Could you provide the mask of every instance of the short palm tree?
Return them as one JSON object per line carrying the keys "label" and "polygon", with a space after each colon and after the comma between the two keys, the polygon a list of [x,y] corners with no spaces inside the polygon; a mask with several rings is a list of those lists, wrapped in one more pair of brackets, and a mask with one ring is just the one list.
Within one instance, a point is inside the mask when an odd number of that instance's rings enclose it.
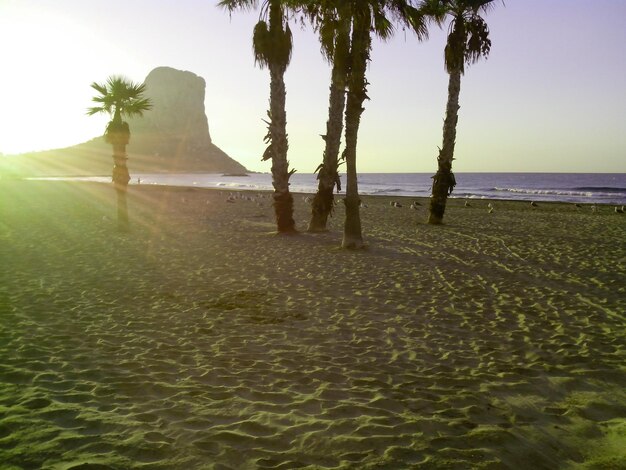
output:
{"label": "short palm tree", "polygon": [[[271,168],[274,191],[273,199],[278,233],[291,233],[296,231],[293,216],[293,198],[289,190],[289,180],[295,170],[289,170],[289,163],[287,159],[288,143],[286,128],[286,112],[285,105],[286,97],[284,75],[291,59],[292,47],[292,35],[287,20],[289,5],[295,3],[284,0],[263,0],[261,8],[260,19],[253,31],[253,47],[255,60],[261,68],[268,67],[270,75],[270,108],[268,112],[268,132],[264,139],[268,146],[263,155],[262,160],[271,160],[272,164]],[[256,8],[259,2],[255,0],[220,0],[218,6],[231,10]]]}
{"label": "short palm tree", "polygon": [[427,2],[445,16],[450,18],[449,32],[445,49],[445,68],[449,75],[448,96],[443,131],[443,142],[438,155],[438,169],[433,178],[428,224],[441,224],[444,216],[447,199],[452,192],[456,184],[456,180],[452,170],[452,165],[456,140],[456,129],[458,120],[459,100],[461,80],[465,65],[473,63],[483,57],[487,57],[490,51],[491,45],[488,26],[480,14],[488,12],[493,6],[495,0],[436,0]]}
{"label": "short palm tree", "polygon": [[334,189],[341,190],[341,184],[338,171],[339,163],[339,152],[343,127],[343,115],[345,110],[346,94],[346,86],[348,77],[349,65],[351,21],[349,4],[331,0],[311,2],[305,10],[313,23],[318,33],[323,55],[332,65],[331,80],[329,96],[329,112],[326,127],[326,134],[322,136],[325,146],[322,162],[317,169],[318,189],[313,199],[311,218],[308,229],[311,232],[326,231],[328,217],[332,212],[334,205]]}
{"label": "short palm tree", "polygon": [[350,249],[362,248],[364,244],[362,236],[356,164],[357,139],[361,115],[364,110],[363,103],[368,98],[367,93],[366,67],[370,57],[372,32],[382,39],[388,39],[394,31],[390,18],[394,18],[411,27],[420,40],[428,36],[425,24],[426,16],[410,2],[403,0],[349,0],[352,21],[351,44],[349,63],[348,93],[345,116],[345,146],[343,157],[346,163],[346,196],[345,200],[346,210],[342,247]]}
{"label": "short palm tree", "polygon": [[130,179],[127,163],[126,147],[130,140],[130,131],[128,123],[123,120],[124,117],[140,116],[152,107],[151,101],[143,96],[145,91],[145,84],[136,84],[121,76],[110,76],[103,85],[95,82],[90,85],[99,94],[91,100],[99,105],[89,108],[86,114],[91,115],[104,112],[109,114],[112,118],[107,125],[104,135],[106,142],[112,145],[113,151],[113,168],[112,179],[117,195],[118,226],[121,231],[128,231],[128,215],[126,197],[128,183]]}

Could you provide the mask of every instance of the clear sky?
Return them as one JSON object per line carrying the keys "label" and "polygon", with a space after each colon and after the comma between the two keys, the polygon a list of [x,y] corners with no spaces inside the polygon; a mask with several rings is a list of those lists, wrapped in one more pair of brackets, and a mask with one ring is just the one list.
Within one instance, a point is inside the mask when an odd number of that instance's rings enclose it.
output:
{"label": "clear sky", "polygon": [[[217,0],[0,0],[0,151],[6,154],[69,146],[102,134],[107,118],[84,115],[94,93],[89,84],[119,73],[140,83],[153,68],[164,65],[193,72],[207,80],[206,109],[212,141],[251,170],[270,171],[270,163],[261,161],[269,92],[269,73],[254,66],[251,43],[252,29],[257,19],[257,12],[230,14],[216,7]],[[626,172],[626,0],[507,0],[486,17],[491,30],[492,50],[489,58],[468,67],[463,78],[454,170],[463,171]],[[375,42],[368,74],[371,101],[366,102],[359,136],[358,167],[360,172],[434,172],[447,94],[447,76],[442,65],[445,31],[432,27],[429,41],[419,44],[411,33],[400,30],[388,43]],[[289,161],[300,172],[312,172],[320,162],[324,143],[318,135],[325,132],[330,67],[320,56],[318,43],[313,31],[294,25],[294,54],[286,76]]]}

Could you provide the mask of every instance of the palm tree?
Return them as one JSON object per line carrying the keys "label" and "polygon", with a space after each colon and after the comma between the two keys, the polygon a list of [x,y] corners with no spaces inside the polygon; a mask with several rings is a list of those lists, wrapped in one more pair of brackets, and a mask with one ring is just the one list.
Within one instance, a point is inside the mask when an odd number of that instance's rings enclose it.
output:
{"label": "palm tree", "polygon": [[438,169],[433,178],[428,224],[441,224],[443,220],[447,199],[452,192],[456,184],[456,179],[452,171],[458,116],[461,79],[466,64],[474,63],[482,57],[487,57],[490,51],[491,45],[488,26],[480,14],[488,12],[493,6],[493,0],[435,0],[432,4],[446,16],[451,18],[445,53],[445,69],[449,75],[448,96],[443,131],[443,142],[438,155]]}
{"label": "palm tree", "polygon": [[313,199],[311,219],[308,228],[310,232],[326,231],[328,217],[332,212],[334,205],[334,187],[341,191],[341,183],[338,172],[339,162],[339,151],[343,129],[343,116],[345,108],[347,79],[349,69],[350,37],[351,23],[349,11],[349,4],[330,1],[314,2],[308,6],[306,11],[318,32],[323,55],[332,65],[331,80],[329,96],[329,112],[326,127],[326,134],[322,136],[325,143],[322,163],[317,167],[318,190]]}
{"label": "palm tree", "polygon": [[349,67],[348,92],[345,116],[345,146],[343,157],[346,163],[347,178],[345,203],[346,211],[342,248],[356,249],[364,247],[359,210],[360,204],[356,166],[356,154],[358,131],[363,108],[363,102],[368,99],[367,92],[366,68],[370,57],[372,31],[382,39],[388,39],[393,31],[393,26],[388,16],[390,15],[411,27],[420,40],[427,36],[424,14],[410,3],[402,0],[351,0],[352,29]]}
{"label": "palm tree", "polygon": [[95,82],[90,85],[100,94],[91,99],[99,106],[89,108],[86,114],[91,115],[104,112],[108,113],[112,118],[107,125],[104,135],[106,142],[113,146],[113,168],[112,179],[117,195],[118,228],[123,231],[128,231],[128,215],[126,197],[128,183],[130,179],[127,164],[126,146],[130,140],[130,131],[128,123],[123,120],[124,117],[140,116],[152,107],[151,101],[143,96],[145,89],[145,84],[136,84],[121,76],[110,76],[103,85]]}
{"label": "palm tree", "polygon": [[[268,145],[261,160],[271,160],[272,164],[271,170],[274,190],[273,198],[278,233],[292,233],[296,231],[293,216],[293,198],[289,190],[289,180],[295,169],[289,170],[289,163],[287,159],[288,141],[286,129],[285,90],[284,75],[291,59],[292,45],[292,35],[287,20],[288,0],[263,0],[261,8],[260,19],[254,28],[253,37],[253,46],[255,62],[262,68],[268,67],[270,75],[270,107],[267,120],[268,130],[264,140]],[[231,12],[237,9],[251,9],[257,6],[258,0],[220,0],[218,6],[225,8]]]}

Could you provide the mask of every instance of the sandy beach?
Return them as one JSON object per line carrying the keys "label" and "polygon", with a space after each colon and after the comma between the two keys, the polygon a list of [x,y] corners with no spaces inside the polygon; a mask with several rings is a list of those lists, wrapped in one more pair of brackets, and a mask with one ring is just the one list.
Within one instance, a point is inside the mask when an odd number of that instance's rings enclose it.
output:
{"label": "sandy beach", "polygon": [[[387,197],[365,197],[361,216],[368,249],[356,252],[340,250],[344,210],[338,203],[329,233],[277,236],[269,195],[227,203],[227,191],[137,185],[129,189],[130,234],[116,232],[114,190],[105,184],[0,180],[0,469],[135,469],[626,469],[626,214],[565,204],[492,201],[494,212],[489,215],[486,202],[450,200],[443,227],[425,225],[427,200],[415,211],[404,198],[402,208],[391,207]],[[310,207],[296,194],[296,224],[303,231],[307,225]]]}

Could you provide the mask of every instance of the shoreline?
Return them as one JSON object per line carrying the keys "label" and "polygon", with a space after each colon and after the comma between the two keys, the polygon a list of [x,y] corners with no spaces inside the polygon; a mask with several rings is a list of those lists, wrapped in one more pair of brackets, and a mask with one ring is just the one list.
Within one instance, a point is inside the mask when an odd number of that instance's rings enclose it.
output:
{"label": "shoreline", "polygon": [[[466,198],[470,199],[511,200],[520,200],[542,202],[565,202],[591,204],[614,204],[618,206],[626,204],[626,175],[588,174],[559,174],[549,175],[538,173],[531,177],[527,174],[506,174],[468,173],[463,176],[459,175],[459,182],[451,196],[452,199]],[[219,174],[136,174],[131,180],[131,185],[136,185],[140,177],[143,184],[152,184],[175,185],[186,187],[205,187],[231,190],[262,191],[273,191],[270,174],[252,174],[244,179],[237,177],[226,177]],[[427,173],[401,174],[372,174],[359,174],[359,190],[362,195],[378,195],[420,197],[429,197],[432,180]],[[315,193],[318,187],[315,174],[302,174],[296,173],[291,180],[291,189],[293,193]],[[110,176],[82,178],[106,183],[110,181]]]}
{"label": "shoreline", "polygon": [[[276,237],[270,197],[226,203],[229,190],[142,185],[129,187],[130,234],[115,231],[115,196],[110,184],[0,180],[0,263],[0,306],[4,320],[0,326],[0,460],[16,467],[71,468],[89,463],[121,468],[183,469],[213,464],[228,468],[489,468],[617,468],[626,457],[626,318],[626,245],[626,215],[577,209],[569,203],[539,204],[495,200],[493,215],[482,206],[464,208],[462,199],[451,200],[442,227],[425,224],[427,205],[416,211],[389,207],[392,196],[362,196],[369,206],[360,211],[367,250],[352,252],[340,249],[344,209],[338,203],[327,233]],[[301,194],[294,198],[296,226],[305,228],[310,211]]]}
{"label": "shoreline", "polygon": [[[534,201],[538,204],[573,206],[577,204],[586,207],[596,206],[613,208],[622,205],[610,202],[579,202],[538,200],[534,198],[512,199],[481,197],[468,197],[458,196],[453,193],[447,199],[453,201],[467,201],[471,204],[480,203],[510,203],[529,204]],[[147,188],[162,188],[166,190],[182,190],[215,191],[227,193],[251,193],[270,194],[274,192],[270,189],[214,187],[197,186],[156,183],[138,183],[131,178],[129,185],[129,191],[136,187]],[[26,178],[6,178],[4,181],[36,181],[65,182],[83,184],[96,184],[110,187],[111,182],[80,180],[69,180],[65,177],[28,177]],[[391,200],[398,198],[404,200],[416,200],[423,204],[429,202],[430,196],[418,196],[401,194],[397,195],[385,194],[370,194],[366,193],[358,195],[363,199],[376,198]],[[314,192],[290,191],[294,198],[314,195]],[[336,202],[342,200],[345,196],[345,192],[334,194]],[[84,176],[88,178],[110,178],[110,176]],[[0,185],[4,180],[0,179]]]}

